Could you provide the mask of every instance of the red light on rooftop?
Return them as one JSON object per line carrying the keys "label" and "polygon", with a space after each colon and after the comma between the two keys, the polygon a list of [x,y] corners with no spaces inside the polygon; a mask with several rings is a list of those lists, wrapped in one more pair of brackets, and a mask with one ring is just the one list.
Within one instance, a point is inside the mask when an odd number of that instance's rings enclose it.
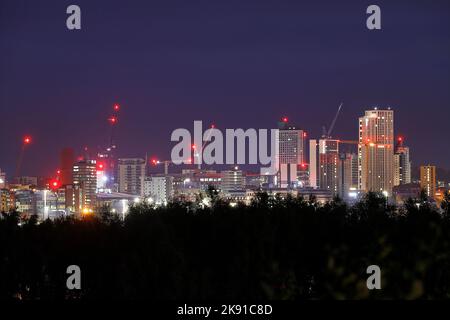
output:
{"label": "red light on rooftop", "polygon": [[120,105],[119,104],[115,104],[113,107],[114,111],[119,111],[120,109]]}
{"label": "red light on rooftop", "polygon": [[102,163],[97,163],[97,166],[98,170],[102,171],[104,168],[104,164]]}
{"label": "red light on rooftop", "polygon": [[215,124],[211,124],[211,128],[214,129],[216,127]]}
{"label": "red light on rooftop", "polygon": [[26,144],[30,144],[31,142],[31,137],[27,136],[25,136],[23,140],[23,143]]}
{"label": "red light on rooftop", "polygon": [[194,143],[192,146],[193,151],[194,150],[196,149],[196,145]]}
{"label": "red light on rooftop", "polygon": [[402,142],[403,141],[403,137],[399,136],[398,139],[399,142]]}
{"label": "red light on rooftop", "polygon": [[305,131],[303,134],[304,139],[305,138],[307,137],[307,133]]}
{"label": "red light on rooftop", "polygon": [[60,175],[61,174],[61,170],[57,170],[57,175]]}
{"label": "red light on rooftop", "polygon": [[158,164],[158,160],[156,159],[151,159],[151,164],[156,166]]}
{"label": "red light on rooftop", "polygon": [[287,123],[288,121],[288,117],[283,117],[282,120],[282,122]]}

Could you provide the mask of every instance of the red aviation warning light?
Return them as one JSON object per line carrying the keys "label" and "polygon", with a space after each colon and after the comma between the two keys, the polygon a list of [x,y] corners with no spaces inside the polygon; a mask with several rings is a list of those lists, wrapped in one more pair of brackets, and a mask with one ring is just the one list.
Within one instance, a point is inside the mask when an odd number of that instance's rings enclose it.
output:
{"label": "red aviation warning light", "polygon": [[97,164],[97,170],[99,171],[103,171],[104,169],[104,164],[100,162],[98,163]]}
{"label": "red aviation warning light", "polygon": [[158,160],[154,158],[150,160],[151,164],[155,166],[158,164]]}
{"label": "red aviation warning light", "polygon": [[112,124],[110,125],[114,125],[116,124],[118,120],[117,117],[113,116],[112,115],[109,119],[108,117],[108,121]]}
{"label": "red aviation warning light", "polygon": [[25,136],[23,140],[23,142],[25,145],[30,144],[32,140],[30,136]]}
{"label": "red aviation warning light", "polygon": [[60,182],[58,180],[54,179],[53,178],[50,182],[50,188],[53,190],[55,190],[59,188],[60,186]]}
{"label": "red aviation warning light", "polygon": [[196,150],[196,145],[194,143],[192,146],[193,151],[194,150]]}
{"label": "red aviation warning light", "polygon": [[115,111],[119,111],[120,109],[120,105],[118,104],[114,104],[113,109]]}
{"label": "red aviation warning light", "polygon": [[288,117],[283,117],[282,120],[282,122],[287,123],[288,121]]}

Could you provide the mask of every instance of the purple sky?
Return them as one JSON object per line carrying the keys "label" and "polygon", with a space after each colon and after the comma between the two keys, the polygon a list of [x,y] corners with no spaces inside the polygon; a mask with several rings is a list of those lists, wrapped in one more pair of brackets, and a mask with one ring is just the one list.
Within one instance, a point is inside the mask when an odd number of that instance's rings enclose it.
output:
{"label": "purple sky", "polygon": [[[18,157],[22,136],[31,134],[35,141],[25,153],[22,175],[47,175],[57,169],[59,151],[67,145],[79,150],[86,145],[94,148],[107,142],[109,132],[106,120],[115,101],[123,106],[117,134],[120,156],[143,156],[145,152],[167,159],[173,146],[169,136],[174,129],[183,127],[192,130],[193,120],[216,123],[219,128],[272,128],[281,116],[286,115],[308,131],[312,137],[321,135],[321,126],[330,124],[339,102],[344,101],[344,108],[335,126],[334,137],[357,140],[357,118],[372,106],[391,107],[395,110],[395,132],[403,135],[411,149],[413,164],[430,163],[449,169],[450,101],[450,4],[448,0],[420,1],[343,1],[327,0],[268,1],[226,0],[190,1],[42,0],[38,1],[0,0],[0,168],[12,175]],[[365,28],[366,7],[374,2],[382,8],[382,31],[370,31]],[[66,6],[78,4],[82,11],[82,31],[66,30]]]}

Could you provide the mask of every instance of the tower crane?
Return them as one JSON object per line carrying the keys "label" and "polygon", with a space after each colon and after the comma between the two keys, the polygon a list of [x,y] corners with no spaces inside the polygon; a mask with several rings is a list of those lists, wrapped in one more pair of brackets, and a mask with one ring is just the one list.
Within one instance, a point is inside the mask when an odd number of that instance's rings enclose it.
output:
{"label": "tower crane", "polygon": [[24,155],[26,147],[32,142],[32,138],[28,135],[24,137],[22,141],[22,145],[18,160],[16,165],[15,176],[17,178],[19,176],[21,167],[23,160]]}
{"label": "tower crane", "polygon": [[331,135],[332,131],[333,130],[343,105],[343,103],[342,102],[339,106],[334,118],[330,126],[327,131],[325,126],[322,127],[323,131],[322,136],[323,139],[331,139]]}

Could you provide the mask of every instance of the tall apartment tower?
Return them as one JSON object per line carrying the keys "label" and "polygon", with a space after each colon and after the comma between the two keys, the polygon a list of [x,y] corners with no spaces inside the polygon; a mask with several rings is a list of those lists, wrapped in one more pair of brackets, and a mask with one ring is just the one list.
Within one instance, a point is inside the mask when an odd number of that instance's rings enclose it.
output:
{"label": "tall apartment tower", "polygon": [[358,156],[358,179],[359,189],[364,192],[374,191],[375,192],[381,192],[389,196],[392,195],[392,189],[394,182],[394,111],[389,109],[382,110],[376,109],[366,111],[364,116],[359,118],[359,133]]}
{"label": "tall apartment tower", "polygon": [[339,140],[331,139],[320,139],[319,141],[315,140],[310,140],[310,186],[331,191],[334,195],[338,195],[340,192],[340,180],[341,180],[339,148]]}
{"label": "tall apartment tower", "polygon": [[411,183],[411,165],[409,147],[404,146],[404,142],[402,137],[397,138],[397,143],[394,154],[394,186],[402,185]]}
{"label": "tall apartment tower", "polygon": [[279,123],[278,144],[279,149],[278,156],[279,173],[278,176],[278,185],[283,188],[295,186],[298,184],[298,168],[304,165],[304,144],[305,132],[297,127],[289,125],[287,120]]}
{"label": "tall apartment tower", "polygon": [[353,153],[340,153],[340,177],[339,194],[340,198],[344,199],[348,199],[350,196],[350,192],[357,190],[358,186],[358,159],[357,154]]}
{"label": "tall apartment tower", "polygon": [[74,150],[71,148],[65,148],[61,151],[60,156],[60,172],[61,170],[60,178],[60,182],[62,186],[68,185],[73,183],[73,166],[75,162],[75,157]]}
{"label": "tall apartment tower", "polygon": [[141,158],[123,158],[118,160],[118,178],[119,192],[124,193],[140,196],[144,196],[144,188],[143,190],[144,183],[146,164],[145,159]]}
{"label": "tall apartment tower", "polygon": [[[97,178],[97,173],[96,160],[82,160],[76,162],[73,166],[73,170],[72,170],[74,190],[80,187],[82,192],[81,207],[82,210],[87,209],[94,209],[96,202]],[[80,204],[76,207],[80,208]]]}
{"label": "tall apartment tower", "polygon": [[427,165],[425,166],[421,166],[420,169],[420,183],[421,189],[425,191],[426,195],[429,197],[435,197],[436,191],[436,166]]}

